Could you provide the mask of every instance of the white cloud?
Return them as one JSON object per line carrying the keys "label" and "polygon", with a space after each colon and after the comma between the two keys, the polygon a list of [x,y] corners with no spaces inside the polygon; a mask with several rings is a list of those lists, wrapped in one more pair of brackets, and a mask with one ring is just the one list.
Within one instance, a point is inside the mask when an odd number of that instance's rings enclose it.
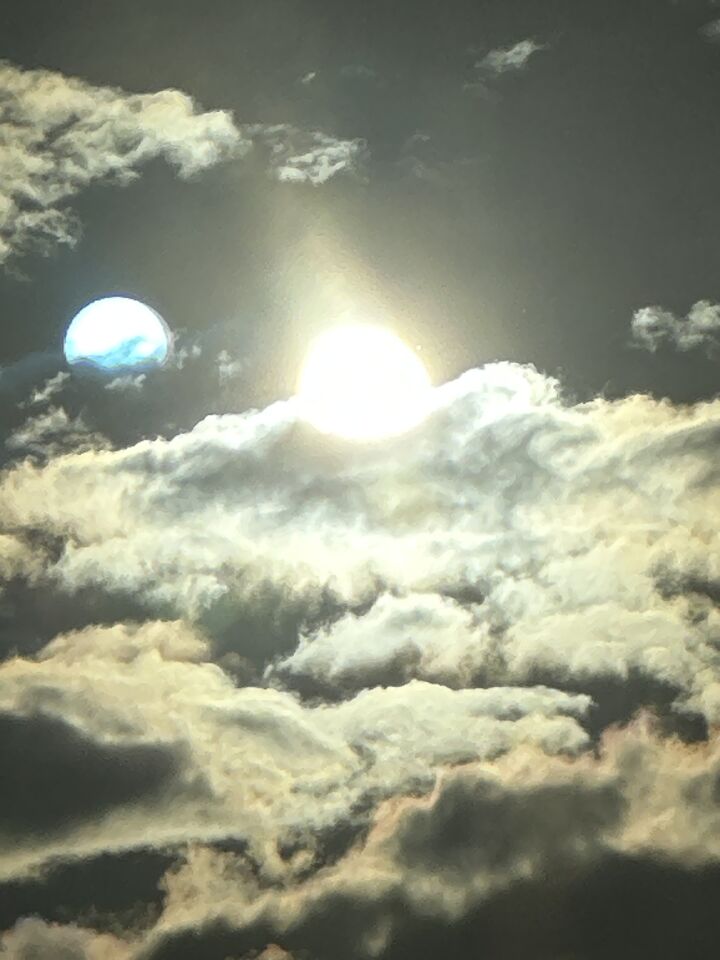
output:
{"label": "white cloud", "polygon": [[[401,149],[401,155],[397,163],[398,168],[406,174],[432,185],[448,185],[457,178],[458,173],[472,172],[481,160],[479,156],[446,157],[443,145],[437,142],[426,132],[417,131],[406,140]],[[466,84],[464,90],[470,93],[475,84]]]}
{"label": "white cloud", "polygon": [[363,687],[373,674],[381,677],[395,670],[400,678],[415,676],[456,685],[466,685],[488,654],[492,641],[483,625],[475,621],[472,611],[450,599],[433,594],[411,594],[404,596],[382,595],[365,615],[348,614],[317,636],[303,636],[296,650],[282,662],[281,669],[284,674],[308,675],[331,684],[356,683]]}
{"label": "white cloud", "polygon": [[63,390],[65,386],[70,379],[70,374],[66,371],[60,371],[54,376],[44,381],[41,386],[34,388],[29,399],[22,406],[28,406],[42,405],[46,403]]}
{"label": "white cloud", "polygon": [[323,184],[339,173],[360,174],[367,149],[365,142],[360,139],[339,139],[319,131],[303,131],[289,124],[252,125],[245,128],[247,134],[267,149],[269,153],[269,166],[271,174],[280,181],[296,183]]}
{"label": "white cloud", "polygon": [[475,65],[494,74],[520,71],[526,67],[532,55],[539,51],[546,49],[545,45],[537,43],[534,39],[530,38],[519,41],[508,48],[498,48],[490,51]]}
{"label": "white cloud", "polygon": [[356,80],[364,82],[378,82],[378,75],[376,71],[370,67],[361,63],[349,64],[342,67],[339,72],[341,77],[347,79]]}
{"label": "white cloud", "polygon": [[699,301],[693,305],[686,317],[681,318],[669,311],[657,306],[646,307],[636,311],[632,319],[631,328],[633,338],[637,344],[653,352],[663,344],[668,344],[682,351],[702,348],[710,352],[716,349],[720,343],[720,306],[709,301]]}
{"label": "white cloud", "polygon": [[168,365],[173,368],[183,370],[187,363],[198,359],[202,354],[202,348],[200,344],[196,342],[177,342],[177,336],[176,338]]}
{"label": "white cloud", "polygon": [[126,185],[138,177],[140,168],[150,160],[161,156],[183,177],[190,177],[224,160],[242,158],[256,141],[269,150],[271,173],[282,181],[322,184],[341,171],[357,170],[365,146],[358,140],[340,140],[319,131],[306,132],[289,125],[237,124],[228,110],[202,112],[187,94],[171,89],[140,95],[113,88],[96,87],[80,79],[45,70],[23,70],[7,62],[0,62],[0,100],[3,110],[0,122],[0,264],[32,248],[48,250],[58,244],[75,244],[80,226],[67,204],[70,199],[93,182],[107,180]]}
{"label": "white cloud", "polygon": [[147,379],[147,374],[129,374],[117,377],[109,381],[104,385],[104,389],[113,392],[140,392],[142,389]]}
{"label": "white cloud", "polygon": [[219,380],[221,384],[225,384],[231,380],[235,379],[246,368],[246,362],[242,359],[233,358],[228,350],[223,350],[216,356],[216,361]]}
{"label": "white cloud", "polygon": [[0,129],[0,262],[37,244],[73,243],[77,236],[77,224],[64,203],[94,180],[109,179],[126,184],[136,177],[138,166],[159,155],[176,167],[180,176],[189,177],[231,156],[242,155],[250,146],[226,111],[198,112],[190,97],[174,89],[151,94],[129,94],[117,89],[95,87],[81,80],[45,70],[22,70],[8,63],[0,64],[0,98],[4,106]]}
{"label": "white cloud", "polygon": [[3,532],[0,536],[0,580],[5,581],[24,574],[32,576],[42,568],[42,561],[36,552],[16,536]]}

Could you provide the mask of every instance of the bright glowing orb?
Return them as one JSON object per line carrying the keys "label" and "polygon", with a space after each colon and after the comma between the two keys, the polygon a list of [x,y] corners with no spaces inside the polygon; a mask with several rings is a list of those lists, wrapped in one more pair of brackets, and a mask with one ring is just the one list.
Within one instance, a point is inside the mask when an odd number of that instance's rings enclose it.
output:
{"label": "bright glowing orb", "polygon": [[101,370],[114,371],[119,369],[148,368],[162,365],[170,354],[171,340],[169,331],[159,314],[143,303],[129,297],[113,296],[93,301],[78,312],[69,325],[64,339],[64,351],[67,362],[72,365],[78,364],[91,366]]}
{"label": "bright glowing orb", "polygon": [[335,328],[320,336],[311,348],[301,374],[298,393],[301,415],[320,431],[355,440],[372,440],[400,434],[418,424],[428,412],[431,389],[428,373],[417,355],[396,336],[383,328],[367,325],[354,325]]}

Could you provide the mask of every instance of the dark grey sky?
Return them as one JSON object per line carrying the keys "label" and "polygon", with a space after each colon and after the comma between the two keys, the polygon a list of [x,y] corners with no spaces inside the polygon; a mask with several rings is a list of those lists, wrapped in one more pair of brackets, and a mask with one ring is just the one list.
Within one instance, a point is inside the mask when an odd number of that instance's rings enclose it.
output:
{"label": "dark grey sky", "polygon": [[[423,960],[480,955],[495,960],[707,960],[715,950],[720,872],[720,543],[717,535],[720,324],[720,6],[707,0],[382,0],[102,0],[5,0],[0,7],[0,748],[0,957],[4,960]],[[346,313],[390,325],[422,355],[439,390],[433,415],[405,436],[360,446],[315,433],[288,402],[308,343]],[[177,338],[168,367],[119,382],[66,369],[61,345],[68,322],[89,300],[111,293],[132,294],[160,311]],[[42,242],[42,224],[61,236],[81,224],[78,243]]]}
{"label": "dark grey sky", "polygon": [[[126,289],[155,303],[172,326],[200,333],[223,327],[222,340],[233,353],[249,357],[241,403],[288,393],[317,310],[310,293],[327,282],[315,253],[326,242],[348,271],[360,271],[405,335],[422,344],[438,381],[489,359],[508,358],[562,374],[579,394],[650,389],[684,400],[714,392],[716,368],[699,353],[678,363],[627,351],[627,327],[634,309],[656,302],[683,313],[695,300],[717,298],[717,174],[720,50],[698,33],[714,12],[699,3],[621,2],[473,3],[368,3],[349,5],[273,1],[267,4],[233,3],[73,4],[5,3],[2,14],[3,54],[26,68],[41,66],[138,93],[176,86],[210,108],[232,109],[240,122],[286,122],[368,142],[367,183],[340,178],[322,190],[288,187],[236,168],[221,168],[189,185],[177,182],[165,167],[152,168],[129,190],[94,187],[74,204],[84,224],[84,240],[75,252],[21,264],[33,282],[24,285],[5,275],[0,293],[9,330],[3,346],[8,361],[47,347],[79,304],[107,290]],[[490,78],[491,99],[462,90],[476,75],[473,65],[487,49],[510,46],[526,36],[548,45],[521,71]],[[408,156],[417,155],[428,168],[429,182],[409,172]],[[312,70],[317,77],[305,86],[298,80]],[[407,143],[419,131],[430,141]]]}

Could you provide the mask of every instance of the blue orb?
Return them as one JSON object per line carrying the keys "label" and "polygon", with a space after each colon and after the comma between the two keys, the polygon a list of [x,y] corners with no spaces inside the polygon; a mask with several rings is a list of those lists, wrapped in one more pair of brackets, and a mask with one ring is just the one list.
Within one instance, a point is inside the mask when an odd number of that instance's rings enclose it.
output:
{"label": "blue orb", "polygon": [[148,369],[161,366],[169,357],[171,346],[171,335],[161,316],[144,303],[128,297],[114,296],[93,301],[78,312],[69,325],[64,339],[64,353],[68,364],[94,367],[101,371]]}

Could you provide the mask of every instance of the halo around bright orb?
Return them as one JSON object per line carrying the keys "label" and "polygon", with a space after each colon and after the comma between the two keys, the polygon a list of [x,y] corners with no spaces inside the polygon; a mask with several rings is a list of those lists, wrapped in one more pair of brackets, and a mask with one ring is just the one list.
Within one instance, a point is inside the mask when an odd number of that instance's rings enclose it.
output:
{"label": "halo around bright orb", "polygon": [[321,335],[311,347],[301,373],[298,392],[301,415],[318,430],[353,440],[368,440],[379,439],[403,433],[418,424],[428,412],[431,389],[430,379],[424,366],[416,354],[394,334],[383,328],[370,325],[353,325],[334,328]]}
{"label": "halo around bright orb", "polygon": [[140,368],[145,369],[162,365],[170,354],[171,338],[168,328],[158,313],[140,301],[122,296],[113,296],[92,301],[77,313],[67,329],[64,342],[64,351],[67,362],[71,365],[87,365],[103,371],[114,371]]}

